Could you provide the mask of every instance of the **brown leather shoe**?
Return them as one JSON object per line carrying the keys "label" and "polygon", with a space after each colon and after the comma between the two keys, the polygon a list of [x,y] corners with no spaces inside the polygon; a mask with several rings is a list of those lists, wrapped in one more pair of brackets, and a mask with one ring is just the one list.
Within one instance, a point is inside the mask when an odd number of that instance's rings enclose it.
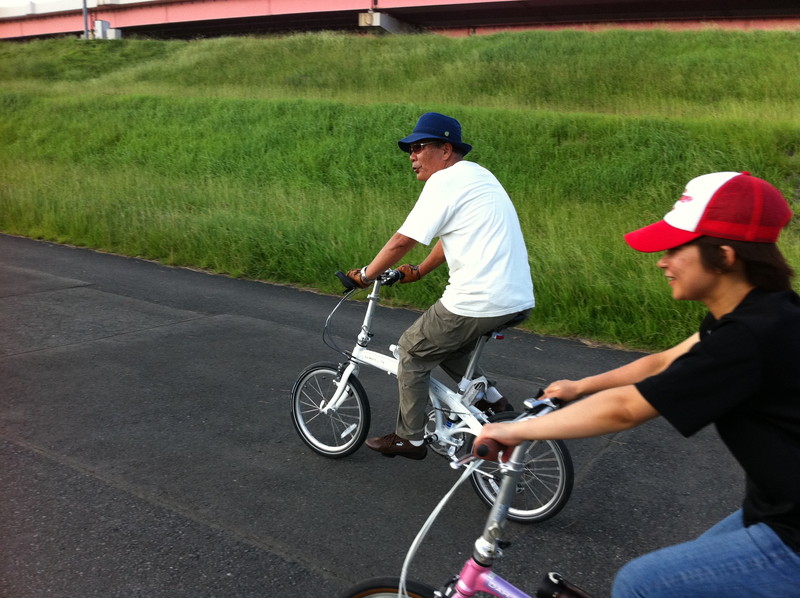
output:
{"label": "brown leather shoe", "polygon": [[508,401],[505,397],[502,397],[494,403],[490,403],[484,399],[478,401],[474,404],[478,409],[485,413],[500,413],[514,410],[513,406]]}
{"label": "brown leather shoe", "polygon": [[384,456],[392,458],[396,456],[401,456],[416,460],[421,460],[425,458],[427,454],[427,448],[425,444],[417,447],[411,444],[409,441],[398,436],[394,432],[385,436],[369,438],[365,443],[367,447],[382,454]]}

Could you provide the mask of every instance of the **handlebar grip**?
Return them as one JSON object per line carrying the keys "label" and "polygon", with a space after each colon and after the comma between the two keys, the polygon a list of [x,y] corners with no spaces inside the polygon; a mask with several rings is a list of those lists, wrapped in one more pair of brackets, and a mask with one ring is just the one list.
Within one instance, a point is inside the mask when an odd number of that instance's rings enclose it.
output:
{"label": "handlebar grip", "polygon": [[496,441],[491,439],[485,439],[479,444],[473,447],[473,454],[482,459],[490,461],[498,461],[500,457],[499,453],[507,450],[507,447]]}
{"label": "handlebar grip", "polygon": [[335,275],[339,278],[345,289],[350,290],[357,288],[357,286],[343,271],[339,270],[340,271],[336,271]]}

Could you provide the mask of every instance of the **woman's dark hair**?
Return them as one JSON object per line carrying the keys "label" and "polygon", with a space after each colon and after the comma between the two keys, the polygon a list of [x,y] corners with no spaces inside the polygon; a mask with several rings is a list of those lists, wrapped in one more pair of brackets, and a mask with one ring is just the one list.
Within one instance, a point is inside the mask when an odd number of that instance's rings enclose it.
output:
{"label": "woman's dark hair", "polygon": [[691,243],[698,246],[702,263],[707,269],[728,272],[734,269],[724,263],[724,255],[720,248],[724,246],[729,246],[734,250],[737,258],[741,262],[746,279],[755,286],[770,292],[788,290],[792,289],[791,280],[794,275],[794,271],[776,245],[772,243],[761,243],[736,241],[712,237],[704,236]]}

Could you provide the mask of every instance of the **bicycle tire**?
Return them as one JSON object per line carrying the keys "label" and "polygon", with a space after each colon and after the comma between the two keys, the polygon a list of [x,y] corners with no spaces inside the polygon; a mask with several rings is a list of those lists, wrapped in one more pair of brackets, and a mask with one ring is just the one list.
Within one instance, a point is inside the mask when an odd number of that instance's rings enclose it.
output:
{"label": "bicycle tire", "polygon": [[[340,598],[397,598],[399,594],[399,577],[384,577],[366,580],[350,588],[340,595]],[[406,592],[405,596],[409,598],[435,598],[435,588],[422,583],[408,580],[406,582]]]}
{"label": "bicycle tire", "polygon": [[291,399],[292,421],[297,432],[306,445],[318,454],[330,458],[340,458],[348,456],[357,450],[366,439],[370,424],[370,409],[366,393],[361,383],[354,375],[348,381],[347,396],[336,412],[324,414],[321,409],[334,394],[339,376],[339,365],[331,363],[321,362],[308,366],[300,375],[293,385]]}
{"label": "bicycle tire", "polygon": [[[523,523],[541,522],[554,516],[563,509],[570,497],[574,482],[574,470],[572,460],[565,443],[561,439],[533,442],[526,455],[525,469],[519,482],[515,496],[508,510],[508,519]],[[470,481],[479,498],[488,506],[492,506],[498,493],[501,479],[499,475],[500,467],[497,463],[486,461],[471,476]],[[517,418],[520,414],[512,412],[505,412],[489,417],[490,422],[510,421]],[[474,437],[470,437],[467,447],[471,453]]]}

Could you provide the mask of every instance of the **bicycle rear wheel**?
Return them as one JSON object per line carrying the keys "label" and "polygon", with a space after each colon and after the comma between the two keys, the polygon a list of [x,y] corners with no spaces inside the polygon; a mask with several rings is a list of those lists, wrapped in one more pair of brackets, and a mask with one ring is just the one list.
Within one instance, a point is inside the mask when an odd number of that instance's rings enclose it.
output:
{"label": "bicycle rear wheel", "polygon": [[314,363],[302,372],[293,386],[291,399],[292,419],[296,430],[306,445],[319,454],[331,458],[339,458],[347,456],[356,451],[365,441],[370,426],[370,410],[366,393],[358,379],[354,375],[349,378],[345,399],[334,412],[324,413],[323,408],[335,393],[339,377],[338,365],[330,363]]}
{"label": "bicycle rear wheel", "polygon": [[[524,469],[508,512],[508,518],[514,521],[526,523],[541,522],[554,516],[565,506],[571,494],[574,480],[574,471],[571,457],[563,441],[556,440],[534,442],[526,453]],[[498,463],[486,461],[472,475],[470,481],[479,498],[488,506],[492,506],[499,491],[502,477]],[[510,421],[518,417],[519,413],[508,412],[495,415],[489,418],[490,422]],[[471,453],[474,438],[470,436],[468,449]]]}
{"label": "bicycle rear wheel", "polygon": [[[341,594],[339,598],[398,598],[400,577],[385,577],[367,580],[356,585]],[[411,598],[434,598],[435,594],[435,589],[425,584],[409,580],[406,580],[406,594],[402,595]]]}

